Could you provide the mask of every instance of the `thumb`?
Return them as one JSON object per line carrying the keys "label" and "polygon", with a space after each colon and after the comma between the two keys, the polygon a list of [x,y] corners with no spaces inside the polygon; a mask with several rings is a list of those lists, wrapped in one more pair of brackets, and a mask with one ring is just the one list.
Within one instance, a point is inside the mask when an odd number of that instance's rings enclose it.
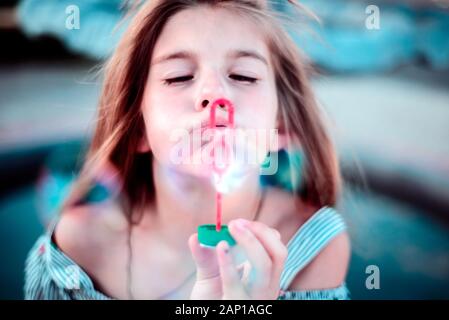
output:
{"label": "thumb", "polygon": [[198,240],[198,234],[196,233],[191,235],[188,242],[191,253],[196,265],[197,269],[197,280],[203,280],[216,277],[220,275],[215,249],[201,246]]}
{"label": "thumb", "polygon": [[226,241],[221,241],[217,247],[217,254],[219,263],[219,267],[222,281],[223,294],[224,294],[223,298],[227,300],[228,299],[249,299],[241,282],[238,270],[234,267],[233,259],[229,251],[229,246]]}

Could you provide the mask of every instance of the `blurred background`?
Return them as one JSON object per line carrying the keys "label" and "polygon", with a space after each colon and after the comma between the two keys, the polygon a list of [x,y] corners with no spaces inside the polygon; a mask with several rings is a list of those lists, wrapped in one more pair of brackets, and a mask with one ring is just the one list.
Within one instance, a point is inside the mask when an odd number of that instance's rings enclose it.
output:
{"label": "blurred background", "polygon": [[[449,0],[411,0],[369,1],[312,0],[300,1],[321,18],[321,24],[311,22],[300,32],[291,34],[318,71],[312,80],[318,99],[326,113],[337,145],[346,187],[339,207],[348,222],[353,250],[347,282],[353,299],[449,299]],[[0,2],[0,40],[3,44],[0,53],[0,255],[2,259],[0,270],[0,299],[23,299],[23,263],[28,251],[58,207],[69,185],[77,173],[84,148],[94,127],[94,118],[101,82],[101,74],[97,76],[98,67],[110,54],[126,26],[126,22],[116,27],[127,8],[120,0],[11,0]],[[370,289],[365,285],[371,265],[378,266],[380,274],[380,289]],[[278,11],[288,14],[291,9],[284,0],[272,3]]]}

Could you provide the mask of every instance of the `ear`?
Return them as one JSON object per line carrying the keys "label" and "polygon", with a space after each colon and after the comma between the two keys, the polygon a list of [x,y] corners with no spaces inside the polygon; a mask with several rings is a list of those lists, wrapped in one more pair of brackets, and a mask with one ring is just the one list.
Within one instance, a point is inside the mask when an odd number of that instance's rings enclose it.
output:
{"label": "ear", "polygon": [[137,148],[137,152],[140,153],[145,153],[151,150],[146,134],[143,134],[139,141]]}

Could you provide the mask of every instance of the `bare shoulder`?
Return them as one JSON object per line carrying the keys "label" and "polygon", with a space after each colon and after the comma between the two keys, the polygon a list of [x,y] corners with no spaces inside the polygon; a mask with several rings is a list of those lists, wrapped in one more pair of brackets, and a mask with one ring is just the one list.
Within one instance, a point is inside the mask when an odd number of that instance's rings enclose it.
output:
{"label": "bare shoulder", "polygon": [[105,204],[97,205],[85,205],[73,207],[61,213],[61,217],[57,225],[53,236],[58,248],[81,266],[91,266],[96,262],[101,260],[101,254],[106,246],[112,244],[118,237],[116,236],[128,226],[125,218],[117,206],[107,201]]}
{"label": "bare shoulder", "polygon": [[[333,288],[340,286],[345,280],[349,263],[350,255],[350,240],[347,232],[342,232],[331,240],[327,246],[302,270],[295,277],[290,286],[289,290],[307,290]],[[267,200],[267,206],[265,214],[265,221],[270,225],[276,228],[281,234],[281,239],[285,245],[302,225],[316,212],[321,208],[306,204],[289,192],[276,188],[269,188]],[[276,211],[276,215],[271,214]],[[268,216],[272,216],[271,221]]]}
{"label": "bare shoulder", "polygon": [[348,268],[350,257],[350,240],[347,232],[343,232],[332,239],[330,243],[300,272],[296,276],[290,286],[290,290],[309,290],[335,288],[341,285],[345,280]]}

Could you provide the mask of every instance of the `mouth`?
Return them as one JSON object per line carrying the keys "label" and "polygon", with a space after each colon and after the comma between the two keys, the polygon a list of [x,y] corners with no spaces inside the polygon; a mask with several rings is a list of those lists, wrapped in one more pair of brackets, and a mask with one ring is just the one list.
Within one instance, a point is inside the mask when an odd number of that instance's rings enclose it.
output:
{"label": "mouth", "polygon": [[210,119],[206,119],[201,122],[201,127],[204,128],[212,129],[219,128],[230,128],[231,126],[226,118],[221,117],[217,117],[215,120],[215,125],[213,128],[210,121]]}
{"label": "mouth", "polygon": [[189,134],[191,137],[193,144],[197,146],[201,149],[213,142],[215,139],[216,141],[217,134],[221,136],[226,136],[231,133],[226,131],[230,130],[235,129],[235,127],[229,123],[229,119],[223,115],[217,113],[215,116],[215,122],[212,128],[210,116],[205,117],[196,123],[188,129]]}
{"label": "mouth", "polygon": [[227,134],[226,131],[232,129],[225,121],[216,121],[215,127],[211,127],[209,121],[203,121],[198,125],[194,126],[189,129],[189,133],[193,141],[199,141],[199,144],[195,144],[201,148],[202,148],[215,140],[216,134],[225,135]]}
{"label": "mouth", "polygon": [[223,118],[217,118],[216,121],[214,128],[213,126],[212,128],[209,119],[206,119],[189,128],[188,130],[189,134],[191,134],[197,132],[203,133],[207,130],[216,130],[214,129],[222,130],[227,128],[231,129],[232,128],[229,124],[227,120]]}
{"label": "mouth", "polygon": [[[212,134],[216,129],[221,131],[228,128],[234,129],[234,108],[232,104],[229,100],[221,98],[223,99],[218,99],[213,103],[209,113],[208,117],[203,117],[203,119],[194,126],[189,129],[189,133],[197,132],[199,131],[202,136],[204,132],[208,130],[213,130]],[[218,105],[222,107],[227,104],[227,109],[226,116],[224,116],[223,112],[217,112],[216,107]]]}

